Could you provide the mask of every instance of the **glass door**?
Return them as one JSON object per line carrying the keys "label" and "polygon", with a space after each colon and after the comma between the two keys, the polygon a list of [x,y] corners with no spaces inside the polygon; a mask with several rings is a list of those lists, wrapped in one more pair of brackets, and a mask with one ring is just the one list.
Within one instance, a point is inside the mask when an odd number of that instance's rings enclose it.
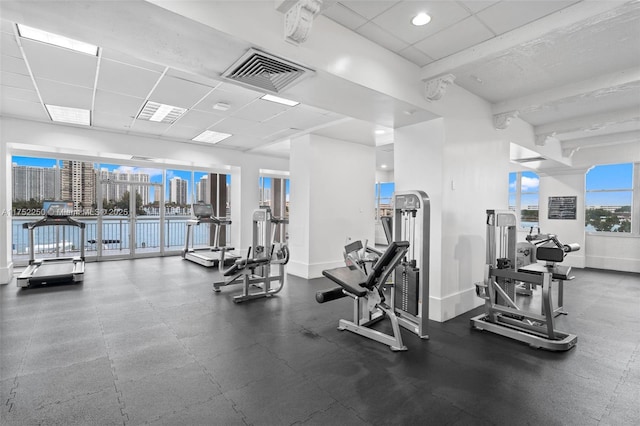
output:
{"label": "glass door", "polygon": [[161,225],[164,221],[164,213],[162,195],[162,184],[154,183],[136,183],[132,188],[133,202],[136,207],[132,215],[134,234],[134,240],[131,246],[133,248],[132,255],[141,256],[156,256],[164,253],[164,229]]}
{"label": "glass door", "polygon": [[131,230],[135,215],[135,193],[130,182],[102,177],[97,186],[97,200],[98,222],[96,239],[89,242],[94,244],[98,259],[123,258],[131,257],[135,237]]}

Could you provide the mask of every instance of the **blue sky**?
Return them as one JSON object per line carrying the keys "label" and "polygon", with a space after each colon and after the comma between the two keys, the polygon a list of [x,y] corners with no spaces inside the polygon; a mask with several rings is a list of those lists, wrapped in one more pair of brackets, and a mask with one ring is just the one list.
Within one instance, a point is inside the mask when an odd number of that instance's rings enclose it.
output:
{"label": "blue sky", "polygon": [[[626,189],[632,188],[632,163],[598,166],[588,172],[586,178],[586,190],[596,190],[605,188]],[[587,205],[627,205],[631,204],[629,192],[588,193],[587,200]],[[41,167],[54,167],[58,161],[54,159],[13,156],[12,162],[19,165],[25,165]],[[100,168],[106,168],[111,171],[118,169],[136,170],[151,175],[151,181],[160,183],[162,178],[160,169],[136,168],[111,164],[101,164]],[[523,172],[522,187],[522,192],[537,192],[539,183],[537,176],[534,172]],[[167,179],[178,177],[191,181],[191,171],[175,170],[167,170]],[[381,198],[390,199],[394,190],[394,183],[382,183],[381,188]],[[522,205],[537,204],[537,195],[525,195],[523,197]],[[515,185],[515,172],[509,176],[510,191],[514,191]],[[205,173],[201,172],[195,172],[196,183]],[[268,179],[264,186],[270,189],[270,179]],[[227,175],[227,183],[230,184],[230,175]],[[289,183],[287,183],[287,193],[289,193]]]}

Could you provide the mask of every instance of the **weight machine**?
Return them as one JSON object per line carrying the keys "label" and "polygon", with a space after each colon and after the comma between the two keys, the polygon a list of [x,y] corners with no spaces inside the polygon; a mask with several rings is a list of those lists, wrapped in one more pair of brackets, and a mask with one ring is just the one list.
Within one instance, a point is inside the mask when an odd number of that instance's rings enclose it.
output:
{"label": "weight machine", "polygon": [[[223,268],[226,252],[225,248],[221,248],[221,260],[219,264],[220,273],[226,278],[222,281],[214,282],[213,286],[214,292],[220,292],[222,287],[237,284],[242,284],[242,294],[233,297],[233,301],[237,303],[253,299],[273,296],[283,289],[286,279],[285,266],[288,262],[290,256],[288,246],[284,243],[278,243],[274,242],[279,227],[283,227],[288,223],[288,219],[284,218],[273,217],[269,206],[254,210],[252,220],[252,246],[249,247],[246,258],[237,259],[227,270]],[[272,287],[272,282],[278,282],[278,287]],[[256,287],[257,291],[250,291],[251,286]],[[272,269],[276,269],[275,274]]]}
{"label": "weight machine", "polygon": [[[577,342],[577,336],[556,330],[554,320],[557,310],[553,308],[552,295],[552,283],[573,279],[570,273],[572,268],[556,264],[563,261],[567,253],[581,249],[578,244],[563,245],[555,235],[547,234],[543,237],[531,237],[529,241],[537,241],[535,253],[536,259],[546,262],[544,264],[536,262],[518,267],[516,263],[516,214],[511,211],[487,210],[487,248],[484,281],[476,284],[476,294],[485,300],[485,313],[470,319],[472,327],[481,330],[485,330],[527,343],[534,348],[542,348],[554,351],[563,351],[571,349]],[[541,287],[542,299],[542,314],[536,314],[524,311],[516,303],[516,286],[519,282]]]}

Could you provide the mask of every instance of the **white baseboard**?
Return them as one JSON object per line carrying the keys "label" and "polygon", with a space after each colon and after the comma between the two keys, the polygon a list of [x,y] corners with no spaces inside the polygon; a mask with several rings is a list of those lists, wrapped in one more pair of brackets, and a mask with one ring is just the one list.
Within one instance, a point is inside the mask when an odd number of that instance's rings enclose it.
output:
{"label": "white baseboard", "polygon": [[11,263],[6,267],[4,267],[0,268],[0,285],[9,284],[13,279],[13,263]]}
{"label": "white baseboard", "polygon": [[593,268],[619,271],[640,273],[640,259],[608,257],[602,256],[586,256],[586,267]]}
{"label": "white baseboard", "polygon": [[322,271],[328,269],[345,266],[343,259],[342,261],[327,262],[311,264],[301,263],[303,262],[290,261],[287,266],[287,273],[296,276],[306,279],[312,279],[322,277]]}
{"label": "white baseboard", "polygon": [[474,286],[470,288],[454,293],[441,298],[430,296],[429,317],[432,320],[440,322],[444,322],[471,310],[483,304],[483,299],[477,297]]}

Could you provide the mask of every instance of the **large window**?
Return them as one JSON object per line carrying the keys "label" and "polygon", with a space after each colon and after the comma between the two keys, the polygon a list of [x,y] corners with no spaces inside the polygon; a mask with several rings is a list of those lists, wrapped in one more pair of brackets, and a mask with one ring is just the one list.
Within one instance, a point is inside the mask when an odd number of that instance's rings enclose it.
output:
{"label": "large window", "polygon": [[[637,183],[634,189],[634,178],[638,183],[638,177],[634,175],[634,164],[629,162],[624,164],[602,165],[596,166],[587,172],[586,177],[585,212],[585,226],[587,232],[604,232],[637,233],[638,212],[636,211],[634,220],[634,194],[637,199]],[[636,163],[635,174],[638,175],[638,168]]]}
{"label": "large window", "polygon": [[523,228],[539,227],[539,178],[537,174],[533,172],[525,171],[527,172],[515,172],[509,174],[509,209],[519,213],[520,226]]}
{"label": "large window", "polygon": [[374,188],[375,192],[375,204],[376,208],[375,215],[376,219],[385,216],[393,216],[393,194],[395,190],[395,182],[385,182],[383,183],[376,183]]}

